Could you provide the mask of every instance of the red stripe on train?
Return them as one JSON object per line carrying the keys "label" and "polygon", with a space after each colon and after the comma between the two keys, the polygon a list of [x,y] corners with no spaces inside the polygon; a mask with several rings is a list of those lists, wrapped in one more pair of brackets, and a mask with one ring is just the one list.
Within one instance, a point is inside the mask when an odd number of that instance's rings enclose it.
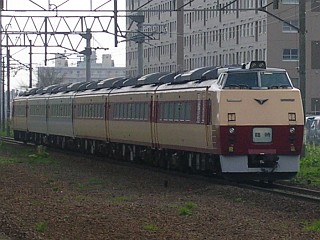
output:
{"label": "red stripe on train", "polygon": [[[236,155],[259,154],[298,155],[301,153],[303,139],[303,126],[286,125],[284,126],[220,126],[220,138],[221,154],[226,155],[231,155],[236,154]],[[254,142],[254,128],[260,128],[265,129],[267,128],[272,129],[272,133],[270,137],[270,142]],[[295,127],[295,133],[290,133],[290,128]],[[234,128],[234,133],[230,133],[230,128]],[[267,141],[269,139],[263,139]]]}

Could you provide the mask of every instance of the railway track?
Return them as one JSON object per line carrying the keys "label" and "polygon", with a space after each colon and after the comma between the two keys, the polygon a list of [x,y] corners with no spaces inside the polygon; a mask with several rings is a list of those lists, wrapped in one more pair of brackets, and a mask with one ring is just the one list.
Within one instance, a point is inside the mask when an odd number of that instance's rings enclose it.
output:
{"label": "railway track", "polygon": [[13,138],[9,137],[0,137],[0,141],[7,142],[7,143],[20,144],[24,144],[22,142],[14,140]]}
{"label": "railway track", "polygon": [[239,186],[245,188],[270,193],[284,196],[299,200],[308,201],[319,203],[320,203],[320,191],[306,188],[302,187],[294,186],[281,183],[266,184],[262,184],[258,182],[248,182],[250,183],[243,184],[239,184]]}
{"label": "railway track", "polygon": [[[134,167],[140,168],[142,167],[147,170],[156,171],[172,175],[183,177],[191,177],[196,178],[200,180],[204,180],[214,184],[231,185],[242,188],[265,192],[284,196],[305,201],[309,201],[313,202],[320,203],[320,191],[310,189],[296,186],[289,185],[282,183],[265,184],[260,182],[254,181],[243,183],[239,183],[227,181],[220,178],[214,177],[210,177],[202,175],[184,173],[175,171],[171,171],[166,169],[160,169],[144,165],[134,164]],[[26,144],[9,137],[0,137],[0,140],[8,143],[15,144]],[[111,159],[110,163],[124,165],[128,164],[128,166],[133,167],[132,162],[118,161]],[[61,152],[61,150],[57,149],[53,149],[53,150]],[[76,153],[72,152],[72,154],[79,154],[81,153]],[[68,150],[67,154],[71,154]],[[95,158],[99,159],[102,157],[97,157]],[[29,145],[34,145],[33,143]],[[87,156],[92,156],[91,154]]]}

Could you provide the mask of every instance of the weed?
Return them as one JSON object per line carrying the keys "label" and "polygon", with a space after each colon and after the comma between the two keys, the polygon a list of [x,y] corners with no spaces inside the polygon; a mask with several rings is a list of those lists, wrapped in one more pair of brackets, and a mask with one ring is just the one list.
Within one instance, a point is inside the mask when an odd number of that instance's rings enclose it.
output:
{"label": "weed", "polygon": [[300,160],[300,170],[296,177],[292,180],[300,183],[311,183],[314,185],[320,185],[320,148],[319,146],[307,145],[306,148],[306,156]]}
{"label": "weed", "polygon": [[88,181],[88,185],[103,185],[104,183],[105,182],[101,179],[97,178],[90,178]]}
{"label": "weed", "polygon": [[7,157],[0,157],[0,165],[5,165],[12,164],[16,163],[16,159]]}
{"label": "weed", "polygon": [[46,222],[40,222],[36,224],[36,230],[39,232],[44,233],[48,228],[48,223]]}
{"label": "weed", "polygon": [[239,197],[240,198],[236,198],[235,201],[236,202],[241,203],[245,201],[243,199]]}
{"label": "weed", "polygon": [[129,198],[125,196],[117,196],[119,197],[114,197],[113,200],[113,202],[118,203],[124,202],[129,200]]}
{"label": "weed", "polygon": [[54,187],[51,189],[55,192],[60,192],[60,191],[59,187]]}
{"label": "weed", "polygon": [[38,147],[37,145],[36,152],[37,153],[29,155],[29,157],[36,158],[45,158],[49,157],[49,153],[47,151],[46,147],[41,145],[39,145]]}
{"label": "weed", "polygon": [[151,231],[153,231],[154,232],[159,230],[159,228],[154,224],[146,224],[143,226],[144,230]]}
{"label": "weed", "polygon": [[307,231],[320,232],[320,219],[318,220],[317,220],[311,223],[307,222],[305,223],[304,230]]}
{"label": "weed", "polygon": [[198,206],[194,203],[192,202],[188,202],[186,203],[182,206],[178,207],[179,215],[183,216],[187,216],[192,215],[192,213],[193,209],[197,207]]}

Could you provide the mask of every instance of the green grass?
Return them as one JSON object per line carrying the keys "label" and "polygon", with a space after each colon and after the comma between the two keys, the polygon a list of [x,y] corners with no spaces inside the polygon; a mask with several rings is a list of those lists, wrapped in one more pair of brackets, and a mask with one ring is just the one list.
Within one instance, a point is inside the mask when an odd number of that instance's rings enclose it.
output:
{"label": "green grass", "polygon": [[151,231],[154,232],[159,230],[159,228],[154,224],[145,224],[143,227],[143,229],[147,231]]}
{"label": "green grass", "polygon": [[197,206],[195,203],[191,202],[188,202],[183,205],[184,206],[179,206],[178,209],[179,215],[183,216],[187,216],[192,215],[193,211]]}
{"label": "green grass", "polygon": [[106,183],[105,180],[99,178],[93,177],[95,178],[84,179],[83,182],[80,182],[76,183],[76,187],[80,190],[86,190],[103,188],[104,187]]}
{"label": "green grass", "polygon": [[37,223],[35,227],[38,232],[44,233],[48,228],[48,223],[46,222],[41,222]]}
{"label": "green grass", "polygon": [[36,148],[26,147],[21,147],[17,152],[17,146],[13,145],[2,142],[0,144],[0,165],[5,165],[22,163],[41,164],[50,164],[54,163],[54,160],[52,159],[44,146],[37,146]]}
{"label": "green grass", "polygon": [[0,130],[0,136],[2,137],[13,137],[13,132],[10,128],[9,136],[8,135],[6,130],[4,131],[3,132],[1,128]]}
{"label": "green grass", "polygon": [[311,223],[307,222],[305,223],[304,230],[310,232],[320,232],[320,219],[318,220],[317,220]]}
{"label": "green grass", "polygon": [[112,201],[115,203],[120,203],[129,201],[129,197],[123,196],[116,196],[118,197],[113,197]]}
{"label": "green grass", "polygon": [[304,183],[302,184],[308,183],[314,185],[320,185],[320,146],[316,146],[308,145],[306,147],[306,152],[305,157],[302,158],[300,162],[300,170],[294,180],[295,181],[299,183]]}

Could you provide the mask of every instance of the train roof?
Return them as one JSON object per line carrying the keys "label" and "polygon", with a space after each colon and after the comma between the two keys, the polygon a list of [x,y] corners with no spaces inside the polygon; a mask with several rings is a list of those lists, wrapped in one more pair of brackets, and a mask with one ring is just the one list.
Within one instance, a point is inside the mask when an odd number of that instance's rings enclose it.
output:
{"label": "train roof", "polygon": [[[140,77],[131,78],[123,77],[116,77],[108,78],[103,80],[87,82],[80,82],[58,85],[53,85],[43,88],[34,88],[28,91],[19,94],[19,96],[26,96],[38,94],[54,94],[59,92],[63,93],[74,92],[82,92],[89,90],[97,91],[101,89],[121,89],[125,91],[134,91],[135,88],[139,89],[138,91],[148,90],[156,88],[180,88],[184,85],[183,88],[188,87],[196,87],[207,86],[213,83],[210,82],[202,83],[202,82],[210,80],[217,80],[221,73],[244,72],[261,71],[286,72],[286,69],[272,68],[267,68],[265,61],[254,61],[240,65],[231,65],[222,67],[218,66],[210,66],[197,68],[183,73],[171,72],[172,73],[164,72],[151,73]],[[142,87],[147,85],[151,87]],[[179,85],[175,87],[173,85]],[[172,85],[171,87],[167,85]]]}
{"label": "train roof", "polygon": [[155,72],[157,73],[152,73],[145,75],[141,77],[137,80],[137,86],[142,85],[154,84],[158,84],[159,82],[159,78],[170,73],[166,72]]}
{"label": "train roof", "polygon": [[[188,81],[201,80],[202,77],[204,73],[205,73],[218,67],[208,66],[210,67],[203,67],[191,70],[180,75],[180,77],[175,78],[174,82],[172,83],[182,83]],[[216,78],[218,77],[217,75]]]}
{"label": "train roof", "polygon": [[102,80],[97,84],[96,90],[98,90],[104,88],[112,88],[116,82],[123,81],[127,79],[126,77],[112,77],[114,78],[110,78]]}

